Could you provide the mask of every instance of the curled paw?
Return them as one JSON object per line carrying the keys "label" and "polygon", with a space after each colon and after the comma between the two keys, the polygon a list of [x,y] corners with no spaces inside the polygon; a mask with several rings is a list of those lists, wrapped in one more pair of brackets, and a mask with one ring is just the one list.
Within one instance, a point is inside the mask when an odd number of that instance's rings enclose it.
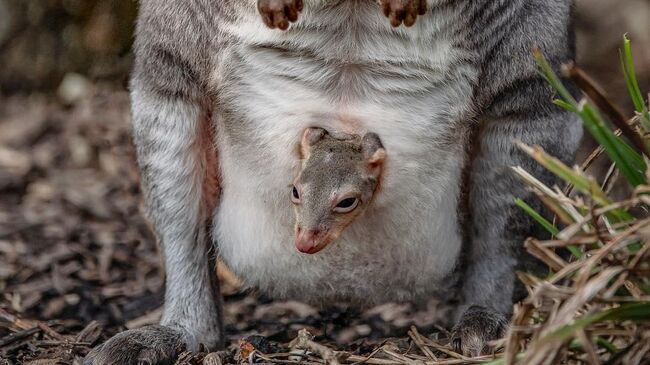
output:
{"label": "curled paw", "polygon": [[133,364],[142,365],[162,365],[173,364],[177,356],[185,347],[182,334],[178,331],[169,327],[159,326],[150,326],[142,328],[126,331],[118,334],[102,344],[94,348],[84,359],[83,365],[129,365]]}
{"label": "curled paw", "polygon": [[464,355],[474,357],[486,354],[488,348],[487,343],[503,337],[507,329],[508,322],[502,314],[490,309],[478,306],[472,306],[464,313],[452,331],[450,342],[455,351]]}
{"label": "curled paw", "polygon": [[258,9],[265,24],[271,28],[278,28],[285,31],[289,26],[290,22],[297,22],[299,14],[303,9],[303,0],[258,0]]}
{"label": "curled paw", "polygon": [[405,26],[409,27],[414,24],[418,16],[424,15],[427,10],[427,0],[379,0],[379,3],[386,17],[388,17],[393,27],[399,27],[403,22]]}

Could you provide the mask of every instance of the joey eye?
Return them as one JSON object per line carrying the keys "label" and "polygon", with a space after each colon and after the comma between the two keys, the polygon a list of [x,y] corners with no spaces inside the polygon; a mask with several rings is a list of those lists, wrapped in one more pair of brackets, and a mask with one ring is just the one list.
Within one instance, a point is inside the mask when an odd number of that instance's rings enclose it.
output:
{"label": "joey eye", "polygon": [[300,201],[300,196],[297,188],[295,187],[297,186],[293,186],[292,193],[292,201],[295,203],[299,203]]}
{"label": "joey eye", "polygon": [[347,198],[342,200],[338,203],[334,209],[335,212],[343,213],[347,213],[352,211],[353,210],[357,207],[359,201],[358,198],[352,197],[351,198]]}

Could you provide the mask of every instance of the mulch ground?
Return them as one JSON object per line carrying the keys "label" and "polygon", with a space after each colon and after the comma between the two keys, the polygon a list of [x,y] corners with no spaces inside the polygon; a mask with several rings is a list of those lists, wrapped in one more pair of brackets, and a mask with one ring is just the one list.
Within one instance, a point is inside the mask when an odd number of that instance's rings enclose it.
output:
{"label": "mulch ground", "polygon": [[[100,87],[90,87],[66,103],[54,96],[14,96],[0,100],[0,364],[79,364],[90,348],[120,331],[156,322],[160,316],[164,287],[160,258],[154,238],[142,214],[138,176],[129,130],[128,97],[126,92]],[[297,337],[318,355],[318,363],[332,355],[327,349],[345,350],[348,358],[364,360],[366,355],[373,355],[372,364],[405,363],[425,357],[430,359],[445,355],[446,331],[436,325],[436,303],[417,308],[409,304],[388,304],[365,311],[357,311],[338,306],[331,308],[315,308],[299,302],[273,301],[242,289],[236,278],[223,269],[220,276],[225,297],[226,330],[230,346],[227,352],[220,353],[218,362],[256,361],[271,362],[298,362],[289,353],[289,343]],[[214,354],[183,354],[178,364],[215,364]],[[375,350],[380,344],[383,350],[380,354]]]}

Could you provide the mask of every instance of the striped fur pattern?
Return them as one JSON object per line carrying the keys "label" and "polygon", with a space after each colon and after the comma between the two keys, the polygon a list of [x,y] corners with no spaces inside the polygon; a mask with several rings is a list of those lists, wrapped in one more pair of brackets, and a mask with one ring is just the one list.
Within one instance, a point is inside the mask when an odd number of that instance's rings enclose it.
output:
{"label": "striped fur pattern", "polygon": [[[345,301],[362,306],[393,300],[458,299],[459,323],[474,323],[462,318],[466,307],[474,317],[481,307],[502,321],[510,312],[515,290],[515,269],[527,267],[520,248],[523,238],[533,233],[534,225],[513,206],[514,198],[529,195],[509,171],[509,166],[520,165],[552,184],[552,179],[513,146],[512,139],[540,145],[559,156],[572,156],[582,133],[578,122],[549,103],[551,92],[537,74],[530,49],[539,46],[555,66],[571,58],[570,0],[428,0],[428,12],[411,27],[392,27],[374,0],[306,0],[298,21],[284,31],[266,28],[257,11],[256,0],[142,0],[135,47],[136,63],[132,82],[133,126],[148,213],[160,239],[166,263],[167,287],[162,325],[175,331],[194,350],[200,342],[211,348],[220,347],[222,336],[219,295],[211,264],[215,252],[250,285],[277,297],[290,297],[318,303]],[[290,187],[298,159],[296,147],[304,130],[310,126],[359,135],[377,132],[388,153],[381,189],[369,209],[348,228],[337,242],[316,255],[306,256],[295,251]],[[456,328],[462,343],[484,343],[484,332]],[[111,360],[113,355],[99,348],[90,355],[88,364]],[[126,352],[142,349],[121,337]]]}

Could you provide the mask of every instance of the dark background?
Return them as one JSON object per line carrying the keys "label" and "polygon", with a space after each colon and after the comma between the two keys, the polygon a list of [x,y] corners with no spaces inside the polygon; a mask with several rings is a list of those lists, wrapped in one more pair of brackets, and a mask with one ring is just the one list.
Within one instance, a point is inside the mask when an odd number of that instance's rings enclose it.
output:
{"label": "dark background", "polygon": [[94,81],[101,80],[120,81],[128,72],[132,58],[129,52],[137,9],[136,1],[128,0],[0,0],[0,72],[0,88],[4,93],[25,92],[36,90],[51,90],[57,87],[66,73],[73,72],[84,74]]}

